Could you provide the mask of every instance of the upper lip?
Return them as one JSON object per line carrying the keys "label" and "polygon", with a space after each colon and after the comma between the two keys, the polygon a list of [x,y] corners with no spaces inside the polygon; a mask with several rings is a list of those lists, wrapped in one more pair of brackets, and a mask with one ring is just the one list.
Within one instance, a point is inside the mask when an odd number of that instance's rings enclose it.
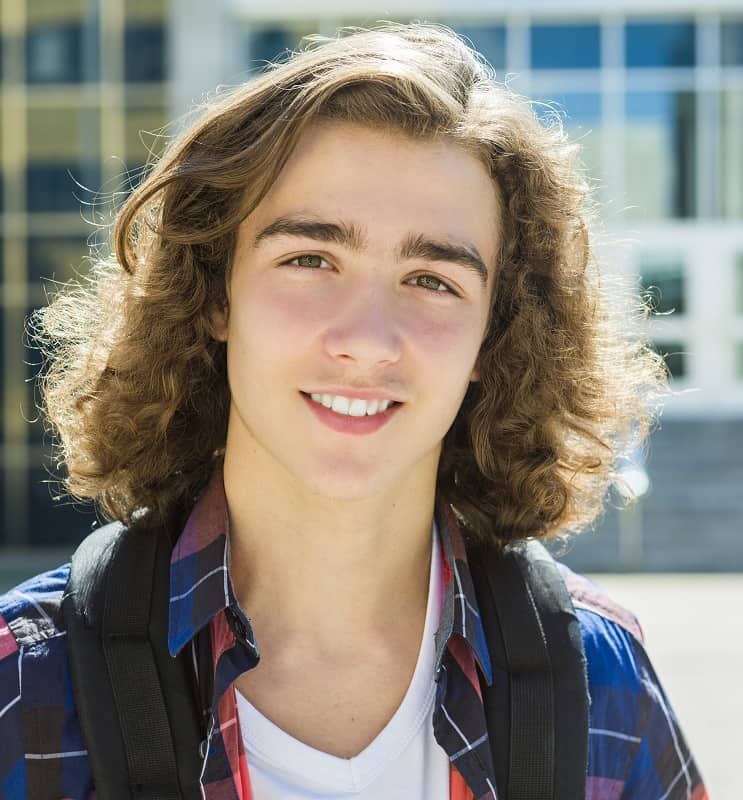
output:
{"label": "upper lip", "polygon": [[302,390],[307,394],[327,394],[333,396],[339,395],[351,399],[359,399],[370,400],[375,399],[384,400],[388,400],[392,402],[403,402],[397,397],[382,389],[363,389],[337,388],[324,388],[320,389]]}

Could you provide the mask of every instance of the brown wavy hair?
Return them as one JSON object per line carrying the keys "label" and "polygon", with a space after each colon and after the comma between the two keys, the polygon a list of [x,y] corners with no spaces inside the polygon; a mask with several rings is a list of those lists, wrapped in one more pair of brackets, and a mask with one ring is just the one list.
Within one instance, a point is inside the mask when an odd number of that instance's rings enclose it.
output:
{"label": "brown wavy hair", "polygon": [[435,25],[386,23],[371,30],[343,29],[336,38],[310,37],[300,50],[255,78],[208,101],[196,122],[174,140],[117,212],[112,231],[112,255],[98,259],[85,279],[67,287],[33,317],[32,328],[45,353],[47,369],[41,381],[43,408],[65,468],[64,488],[76,498],[93,501],[104,517],[130,522],[145,507],[158,520],[174,526],[183,521],[224,447],[229,405],[225,345],[213,339],[209,314],[227,303],[226,290],[238,226],[266,194],[306,126],[319,118],[361,123],[419,139],[443,137],[475,154],[488,169],[503,196],[502,235],[489,325],[479,356],[480,382],[471,384],[455,422],[444,439],[437,484],[473,537],[499,543],[530,536],[544,538],[583,528],[598,516],[619,455],[640,443],[653,419],[666,375],[660,359],[644,344],[638,324],[639,299],[633,309],[613,303],[594,259],[589,234],[589,191],[575,151],[558,122],[542,125],[528,102],[499,82],[481,58],[448,28]]}

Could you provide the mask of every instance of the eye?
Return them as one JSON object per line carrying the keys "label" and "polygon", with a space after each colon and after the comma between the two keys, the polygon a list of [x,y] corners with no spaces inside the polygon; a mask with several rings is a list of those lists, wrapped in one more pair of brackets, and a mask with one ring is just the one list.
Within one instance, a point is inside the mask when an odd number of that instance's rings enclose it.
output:
{"label": "eye", "polygon": [[281,263],[282,265],[293,266],[300,268],[319,269],[321,268],[323,262],[329,266],[328,262],[321,256],[313,254],[303,254]]}
{"label": "eye", "polygon": [[448,293],[458,297],[457,294],[447,283],[433,275],[427,274],[423,274],[414,277],[409,280],[419,282],[417,285],[435,293],[443,294]]}

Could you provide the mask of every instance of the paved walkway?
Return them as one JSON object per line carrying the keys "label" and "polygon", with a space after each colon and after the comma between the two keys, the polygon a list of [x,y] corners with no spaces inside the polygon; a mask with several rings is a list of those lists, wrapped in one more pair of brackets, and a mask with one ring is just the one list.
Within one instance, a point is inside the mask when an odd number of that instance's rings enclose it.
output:
{"label": "paved walkway", "polygon": [[743,796],[743,574],[593,575],[593,580],[615,599],[638,614],[645,633],[647,649],[685,732],[705,780],[712,800],[741,800]]}

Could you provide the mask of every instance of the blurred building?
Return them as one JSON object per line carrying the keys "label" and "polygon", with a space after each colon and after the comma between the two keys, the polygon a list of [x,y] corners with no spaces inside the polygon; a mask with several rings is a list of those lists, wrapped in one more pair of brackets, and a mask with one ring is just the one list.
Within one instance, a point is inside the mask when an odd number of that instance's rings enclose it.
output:
{"label": "blurred building", "polygon": [[125,190],[159,140],[139,132],[160,130],[168,115],[168,8],[164,0],[0,0],[0,181],[0,261],[2,273],[0,388],[4,400],[0,420],[0,563],[10,563],[17,548],[58,546],[63,553],[89,529],[94,515],[52,500],[44,464],[49,465],[43,427],[36,417],[32,379],[39,367],[39,352],[24,348],[24,320],[30,310],[43,304],[55,282],[86,272],[84,258],[107,211],[105,199]]}
{"label": "blurred building", "polygon": [[167,119],[178,117],[218,85],[238,83],[297,45],[304,34],[333,34],[340,25],[368,26],[381,19],[442,21],[466,36],[515,90],[539,101],[538,112],[547,119],[557,110],[583,146],[584,159],[603,207],[602,256],[612,270],[631,276],[654,295],[659,314],[650,322],[653,339],[667,360],[675,391],[646,457],[650,489],[634,510],[606,515],[600,536],[583,536],[567,559],[582,568],[743,569],[743,108],[743,8],[738,0],[710,0],[706,3],[617,0],[610,9],[595,1],[552,2],[548,0],[436,2],[413,0],[384,3],[319,0],[311,6],[292,0],[279,4],[265,0],[26,0],[4,0],[2,6],[2,314],[2,476],[0,502],[5,521],[0,547],[67,545],[81,538],[93,518],[68,505],[56,509],[43,483],[41,427],[23,420],[33,416],[31,351],[24,351],[21,333],[26,311],[44,301],[44,278],[66,279],[79,265],[96,217],[95,192],[124,191],[159,140],[153,135]]}

